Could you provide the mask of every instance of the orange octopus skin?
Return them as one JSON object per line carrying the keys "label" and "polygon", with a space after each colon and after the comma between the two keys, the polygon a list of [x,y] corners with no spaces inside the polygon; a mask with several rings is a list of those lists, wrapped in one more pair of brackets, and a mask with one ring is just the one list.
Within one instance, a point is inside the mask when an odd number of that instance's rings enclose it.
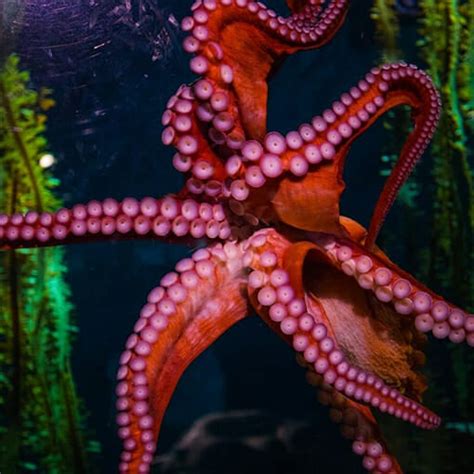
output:
{"label": "orange octopus skin", "polygon": [[[389,451],[370,409],[375,408],[426,429],[436,429],[441,419],[419,403],[427,383],[419,371],[424,362],[423,346],[426,332],[474,347],[474,317],[444,301],[394,264],[374,242],[399,189],[425,150],[434,132],[440,111],[440,99],[429,77],[414,66],[402,62],[375,68],[320,115],[285,136],[266,130],[268,79],[285,57],[297,51],[322,47],[335,35],[345,19],[350,0],[287,0],[292,15],[285,19],[262,4],[246,0],[199,0],[193,5],[191,15],[182,20],[182,29],[190,35],[183,41],[184,50],[193,54],[190,69],[201,77],[193,85],[183,85],[169,101],[162,118],[164,143],[177,148],[172,164],[187,177],[185,186],[178,194],[157,198],[93,201],[54,213],[0,215],[0,248],[11,249],[89,241],[99,239],[143,238],[189,243],[205,239],[209,244],[183,260],[150,292],[120,360],[117,390],[117,421],[123,446],[119,467],[120,473],[149,473],[163,417],[178,380],[190,362],[233,325],[246,316],[250,307],[296,351],[299,363],[307,368],[309,382],[320,388],[320,400],[331,407],[331,418],[342,425],[343,435],[353,440],[353,451],[363,457],[363,466],[371,473],[402,473],[401,467]],[[377,202],[368,231],[354,221],[339,214],[339,201],[345,185],[341,174],[350,145],[384,113],[402,103],[411,107],[414,126]]]}

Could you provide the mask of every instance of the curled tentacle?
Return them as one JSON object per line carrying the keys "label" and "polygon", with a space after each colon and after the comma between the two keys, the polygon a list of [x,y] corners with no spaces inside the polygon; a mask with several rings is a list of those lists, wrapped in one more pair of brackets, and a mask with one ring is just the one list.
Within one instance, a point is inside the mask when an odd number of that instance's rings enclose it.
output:
{"label": "curled tentacle", "polygon": [[228,329],[246,315],[247,303],[243,293],[242,252],[239,246],[229,243],[223,246],[219,244],[211,248],[198,250],[191,257],[178,262],[175,271],[164,276],[159,287],[152,290],[134,328],[134,332],[127,341],[125,351],[121,357],[118,374],[117,399],[119,434],[124,443],[119,472],[130,473],[149,472],[150,467],[164,413],[182,373],[194,359]]}
{"label": "curled tentacle", "polygon": [[[307,168],[309,181],[302,192],[299,180],[283,180],[274,199],[276,211],[280,218],[293,225],[308,230],[318,230],[329,218],[338,219],[334,205],[338,203],[344,187],[342,176],[344,161],[350,144],[383,114],[394,107],[403,104],[409,105],[413,110],[412,115],[414,127],[403,147],[396,165],[385,185],[374,212],[366,244],[370,247],[375,240],[385,217],[394,201],[399,190],[428,145],[435,130],[440,111],[440,101],[439,96],[429,77],[414,66],[402,63],[389,65],[374,69],[362,80],[321,115],[313,118],[311,125],[303,125],[299,130],[300,138],[296,137],[296,142],[301,142],[303,146],[290,145],[282,160],[294,175],[302,174]],[[318,210],[302,204],[310,200]],[[293,213],[294,206],[302,210],[301,215]],[[306,216],[304,209],[313,211],[311,216]],[[314,190],[309,186],[315,182]]]}
{"label": "curled tentacle", "polygon": [[[177,153],[173,156],[173,164],[176,170],[189,176],[186,182],[187,192],[196,195],[205,195],[212,199],[223,194],[223,183],[226,177],[225,165],[216,151],[216,145],[224,143],[216,132],[211,134],[211,139],[203,130],[202,121],[214,122],[222,133],[235,123],[231,115],[235,113],[235,108],[228,93],[221,88],[216,87],[206,80],[201,80],[192,87],[183,85],[178,90],[169,100],[165,111],[162,116],[162,124],[165,128],[162,134],[162,140],[165,145],[171,145],[177,149]],[[200,103],[203,97],[207,97],[212,105]]]}
{"label": "curled tentacle", "polygon": [[369,248],[376,238],[385,217],[394,201],[399,190],[428,145],[436,126],[440,111],[440,98],[429,77],[415,66],[399,63],[374,69],[322,114],[313,118],[310,124],[302,124],[297,131],[291,131],[285,137],[276,132],[268,133],[262,143],[254,140],[245,142],[238,156],[231,159],[240,166],[233,166],[231,176],[234,181],[230,189],[233,198],[240,201],[250,200],[248,206],[255,207],[256,203],[267,202],[270,194],[276,220],[281,220],[295,227],[306,230],[340,232],[339,219],[339,201],[344,188],[342,176],[345,157],[352,142],[358,137],[383,114],[394,107],[403,104],[409,105],[412,109],[414,128],[404,145],[397,163],[386,183],[380,198],[375,208],[366,244]]}
{"label": "curled tentacle", "polygon": [[[379,324],[391,332],[390,337],[377,337],[364,321],[357,321],[354,317],[361,317],[360,310],[369,321],[377,316],[371,314],[372,308],[357,294],[353,295],[349,288],[344,287],[350,296],[350,305],[338,304],[338,300],[327,296],[326,288],[321,296],[318,288],[306,287],[304,266],[312,263],[306,259],[316,246],[309,242],[301,242],[293,245],[275,232],[261,231],[249,240],[253,257],[250,266],[254,271],[249,276],[249,291],[252,304],[267,323],[313,366],[315,371],[323,377],[325,382],[355,401],[365,403],[425,429],[436,429],[440,423],[439,417],[415,401],[402,394],[402,390],[414,397],[418,397],[424,388],[424,384],[419,375],[412,371],[409,350],[404,342],[400,329],[391,327],[393,319],[384,314]],[[343,328],[342,333],[333,324],[338,323],[339,311],[344,311],[353,321],[354,328]],[[351,333],[356,331],[361,325],[360,336],[373,335],[374,341],[356,339],[355,346],[351,346]],[[313,277],[308,280],[318,286],[317,280]],[[383,360],[376,351],[384,351]],[[383,312],[380,308],[374,310]]]}
{"label": "curled tentacle", "polygon": [[41,213],[29,212],[25,214],[0,215],[0,248],[6,249],[58,245],[109,239],[155,238],[164,239],[192,238],[227,239],[230,235],[230,228],[221,204],[199,203],[192,199],[180,199],[173,196],[168,196],[161,199],[147,197],[140,200],[133,198],[126,198],[120,202],[113,199],[107,199],[102,202],[91,201],[85,205],[79,204],[69,209],[62,209],[54,213],[45,212]]}

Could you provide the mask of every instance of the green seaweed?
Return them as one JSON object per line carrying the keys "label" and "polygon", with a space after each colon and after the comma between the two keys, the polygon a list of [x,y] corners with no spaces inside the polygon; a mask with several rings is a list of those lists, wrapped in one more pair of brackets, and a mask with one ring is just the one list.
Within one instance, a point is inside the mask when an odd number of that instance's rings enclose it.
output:
{"label": "green seaweed", "polygon": [[431,247],[430,275],[434,284],[443,289],[449,289],[457,300],[466,302],[471,308],[474,303],[474,275],[472,271],[474,260],[474,193],[472,171],[469,162],[468,138],[466,132],[467,120],[473,111],[472,60],[473,16],[474,2],[470,1],[462,4],[456,0],[422,0],[420,4],[423,14],[420,31],[423,36],[419,43],[423,59],[427,62],[428,69],[440,91],[443,103],[443,112],[438,129],[433,141],[432,152],[433,166],[432,170],[435,186],[433,197],[433,237]]}
{"label": "green seaweed", "polygon": [[[420,31],[422,38],[419,43],[422,56],[427,63],[428,69],[440,91],[443,103],[443,112],[432,146],[432,174],[434,182],[432,234],[428,272],[430,283],[451,293],[453,299],[464,302],[472,309],[474,305],[474,226],[474,194],[473,171],[470,164],[472,154],[468,145],[469,122],[472,118],[474,93],[473,78],[474,1],[442,0],[424,0],[420,2],[422,14]],[[457,395],[459,413],[465,416],[473,409],[469,380],[471,376],[467,362],[470,358],[462,348],[456,347],[450,350],[454,374],[454,382]]]}
{"label": "green seaweed", "polygon": [[383,45],[383,58],[384,62],[392,62],[400,57],[400,51],[398,45],[398,39],[400,31],[400,27],[394,6],[395,4],[395,0],[374,0],[374,4],[371,11],[371,17],[375,24],[377,40]]}
{"label": "green seaweed", "polygon": [[[0,259],[0,453],[2,471],[10,474],[22,472],[77,473],[91,472],[87,459],[82,412],[72,377],[70,364],[71,340],[76,329],[71,320],[70,290],[65,280],[66,272],[63,250],[58,248],[1,252]],[[54,210],[61,204],[53,191],[59,182],[38,164],[39,159],[47,150],[47,141],[44,134],[46,118],[45,111],[55,104],[47,90],[35,91],[29,88],[30,74],[19,69],[19,57],[10,54],[0,72],[0,212],[21,213],[33,209],[41,213]]]}

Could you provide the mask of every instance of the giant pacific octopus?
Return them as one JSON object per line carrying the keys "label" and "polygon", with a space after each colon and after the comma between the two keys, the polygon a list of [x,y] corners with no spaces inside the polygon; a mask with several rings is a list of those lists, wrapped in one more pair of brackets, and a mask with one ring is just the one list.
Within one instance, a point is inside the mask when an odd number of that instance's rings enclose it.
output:
{"label": "giant pacific octopus", "polygon": [[[401,62],[372,69],[366,76],[319,115],[284,136],[266,129],[268,78],[290,53],[322,47],[335,35],[345,19],[349,0],[286,0],[292,14],[285,19],[261,3],[244,0],[198,0],[192,7],[192,14],[182,20],[182,29],[189,34],[183,42],[185,51],[194,55],[189,68],[200,77],[191,85],[182,85],[169,101],[162,117],[164,144],[177,148],[172,164],[186,176],[185,186],[178,194],[155,198],[94,201],[52,213],[0,215],[0,245],[4,249],[85,242],[96,239],[147,238],[201,246],[190,257],[183,260],[150,292],[121,357],[116,390],[119,434],[124,444],[118,471],[125,473],[149,473],[163,416],[177,383],[186,367],[221,335],[253,310],[298,353],[299,362],[307,368],[310,380],[321,389],[320,399],[333,408],[332,413],[369,472],[402,472],[383,439],[371,410],[375,408],[430,431],[440,426],[440,418],[419,403],[427,385],[419,370],[425,360],[421,349],[429,331],[436,337],[474,346],[474,318],[442,299],[395,265],[374,242],[399,190],[432,138],[440,113],[440,98],[429,76],[415,66]],[[368,230],[339,212],[340,197],[344,189],[343,164],[352,142],[383,114],[402,103],[412,109],[413,128],[375,206]]]}

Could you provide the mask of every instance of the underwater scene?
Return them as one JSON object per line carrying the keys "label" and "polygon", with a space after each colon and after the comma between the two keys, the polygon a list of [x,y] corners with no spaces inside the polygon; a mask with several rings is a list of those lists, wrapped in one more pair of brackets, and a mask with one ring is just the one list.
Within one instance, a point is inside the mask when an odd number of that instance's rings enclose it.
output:
{"label": "underwater scene", "polygon": [[309,474],[342,473],[471,474],[474,467],[474,0],[197,0],[0,0],[0,474],[154,473],[159,474]]}

